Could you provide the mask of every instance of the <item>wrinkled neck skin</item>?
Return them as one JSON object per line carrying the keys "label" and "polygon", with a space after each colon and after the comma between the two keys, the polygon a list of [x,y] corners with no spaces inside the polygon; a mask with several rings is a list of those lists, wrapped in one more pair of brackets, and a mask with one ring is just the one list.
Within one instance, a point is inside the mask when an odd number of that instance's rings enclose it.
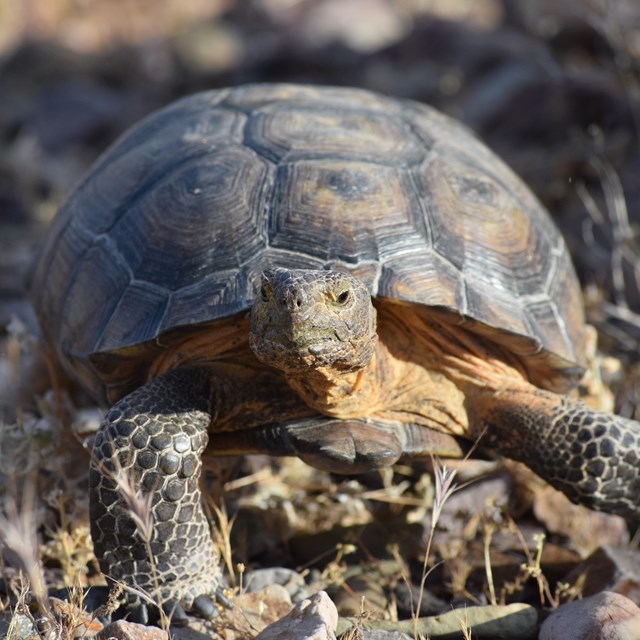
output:
{"label": "wrinkled neck skin", "polygon": [[329,416],[345,418],[370,414],[379,383],[378,376],[381,347],[376,332],[376,313],[367,287],[356,278],[348,274],[330,271],[274,269],[263,273],[260,292],[254,303],[251,316],[250,346],[259,361],[281,370],[289,385],[310,408]]}
{"label": "wrinkled neck skin", "polygon": [[284,373],[288,384],[308,406],[327,416],[345,419],[365,416],[376,412],[379,399],[377,394],[380,384],[378,377],[380,357],[376,351],[367,364],[358,370],[338,371],[332,367],[308,367],[306,371],[298,370]]}

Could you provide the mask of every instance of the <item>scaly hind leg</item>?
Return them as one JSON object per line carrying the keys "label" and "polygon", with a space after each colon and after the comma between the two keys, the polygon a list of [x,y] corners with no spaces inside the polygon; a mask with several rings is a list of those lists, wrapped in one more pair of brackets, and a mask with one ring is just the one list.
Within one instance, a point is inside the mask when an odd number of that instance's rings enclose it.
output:
{"label": "scaly hind leg", "polygon": [[635,523],[640,523],[640,423],[614,415],[597,411],[580,401],[540,389],[529,383],[515,362],[510,364],[506,355],[466,332],[441,325],[436,328],[427,327],[432,337],[431,347],[439,359],[443,370],[465,391],[471,437],[482,436],[481,443],[490,446],[504,455],[522,462],[572,500],[594,509],[620,515]]}
{"label": "scaly hind leg", "polygon": [[487,430],[483,441],[506,456],[523,462],[537,474],[574,501],[594,509],[620,515],[640,523],[640,423],[616,415],[599,412],[579,401],[532,387],[528,389],[524,387],[493,392],[491,399],[486,398],[470,410],[478,429]]}

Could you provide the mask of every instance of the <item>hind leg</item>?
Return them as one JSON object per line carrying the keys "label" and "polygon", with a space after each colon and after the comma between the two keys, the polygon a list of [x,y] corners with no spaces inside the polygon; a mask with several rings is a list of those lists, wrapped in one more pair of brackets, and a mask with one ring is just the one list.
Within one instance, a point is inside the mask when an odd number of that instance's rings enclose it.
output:
{"label": "hind leg", "polygon": [[495,391],[490,398],[477,399],[470,411],[475,417],[476,430],[487,431],[482,441],[506,456],[521,461],[553,486],[563,492],[574,502],[583,504],[590,508],[623,516],[635,522],[640,522],[640,423],[611,414],[599,412],[581,402],[527,385],[521,388]]}

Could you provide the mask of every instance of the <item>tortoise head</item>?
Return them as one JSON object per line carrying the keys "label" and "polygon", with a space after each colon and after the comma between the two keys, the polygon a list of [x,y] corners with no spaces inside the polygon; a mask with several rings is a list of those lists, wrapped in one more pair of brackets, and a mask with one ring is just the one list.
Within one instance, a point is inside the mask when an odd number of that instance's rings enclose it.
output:
{"label": "tortoise head", "polygon": [[358,279],[348,274],[334,271],[308,270],[292,270],[277,268],[262,272],[260,290],[253,305],[251,316],[250,347],[260,361],[289,373],[300,373],[309,369],[331,368],[337,371],[355,371],[367,366],[377,346],[376,313],[367,287]]}

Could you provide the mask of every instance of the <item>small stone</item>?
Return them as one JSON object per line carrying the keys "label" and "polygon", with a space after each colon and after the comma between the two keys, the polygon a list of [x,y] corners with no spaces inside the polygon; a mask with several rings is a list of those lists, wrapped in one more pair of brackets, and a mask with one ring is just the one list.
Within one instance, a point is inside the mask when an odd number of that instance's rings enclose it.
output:
{"label": "small stone", "polygon": [[348,574],[344,576],[342,588],[332,595],[340,616],[356,616],[362,611],[363,603],[373,618],[384,618],[388,605],[387,585],[401,575],[404,568],[403,564],[393,559],[383,559],[372,562],[349,567]]}
{"label": "small stone", "polygon": [[[8,617],[0,620],[0,638],[10,637],[16,640],[30,640],[39,638],[39,635],[34,626],[31,618],[26,615],[14,613],[12,617]],[[10,628],[12,632],[11,636],[7,635]]]}
{"label": "small stone", "polygon": [[67,628],[73,628],[75,638],[91,637],[103,629],[103,624],[93,616],[69,601],[54,596],[50,596],[49,601],[50,611],[53,616],[42,616],[36,620],[36,627],[40,633],[40,637],[52,640],[58,636],[58,627]]}
{"label": "small stone", "polygon": [[246,592],[253,592],[259,591],[271,585],[276,584],[283,586],[290,595],[293,602],[299,602],[309,597],[308,588],[303,577],[298,573],[291,569],[283,567],[270,567],[251,571],[247,578]]}
{"label": "small stone", "polygon": [[619,594],[611,592],[603,592],[596,595],[565,604],[551,614],[543,624],[540,630],[539,640],[565,640],[569,638],[573,640],[640,640],[640,608],[629,599]]}
{"label": "small stone", "polygon": [[112,623],[105,627],[95,636],[97,640],[168,640],[169,638],[167,631],[151,626],[147,626],[122,620]]}
{"label": "small stone", "polygon": [[268,626],[257,636],[256,640],[286,640],[293,637],[299,640],[336,640],[335,632],[338,620],[338,615],[336,607],[324,591],[320,591],[309,599],[299,603],[284,617]]}
{"label": "small stone", "polygon": [[640,604],[640,551],[635,549],[605,545],[595,551],[567,575],[566,581],[573,583],[579,580],[584,583],[583,596],[589,596],[605,591],[612,591],[624,595],[636,604]]}
{"label": "small stone", "polygon": [[257,592],[249,593],[245,592],[233,597],[234,608],[229,609],[222,607],[220,624],[226,625],[227,628],[245,628],[247,624],[252,629],[260,631],[284,617],[292,610],[292,604],[290,596],[285,588],[277,584],[273,584]]}

